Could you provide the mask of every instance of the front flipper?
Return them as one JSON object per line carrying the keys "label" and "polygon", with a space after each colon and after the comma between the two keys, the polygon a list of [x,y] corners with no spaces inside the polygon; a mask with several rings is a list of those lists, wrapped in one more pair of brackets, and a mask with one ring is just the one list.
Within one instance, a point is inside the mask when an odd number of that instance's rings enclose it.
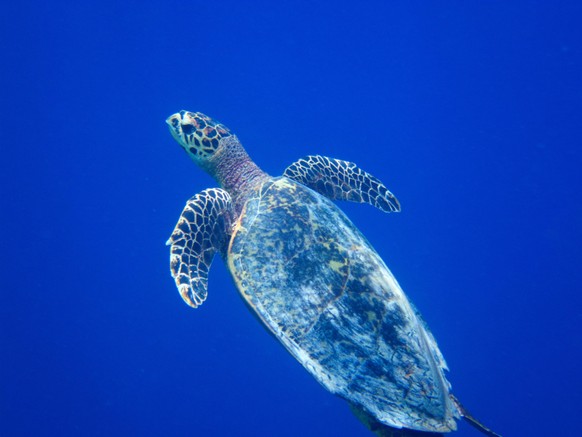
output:
{"label": "front flipper", "polygon": [[301,159],[290,165],[284,172],[284,176],[294,180],[333,200],[345,200],[363,203],[368,203],[385,212],[400,212],[400,204],[396,198],[384,185],[380,180],[361,169],[351,162],[315,155]]}
{"label": "front flipper", "polygon": [[229,194],[223,189],[207,189],[189,199],[171,236],[165,245],[171,245],[170,268],[181,296],[187,304],[195,308],[201,305],[207,298],[208,272],[215,253],[224,247],[230,217],[231,199]]}

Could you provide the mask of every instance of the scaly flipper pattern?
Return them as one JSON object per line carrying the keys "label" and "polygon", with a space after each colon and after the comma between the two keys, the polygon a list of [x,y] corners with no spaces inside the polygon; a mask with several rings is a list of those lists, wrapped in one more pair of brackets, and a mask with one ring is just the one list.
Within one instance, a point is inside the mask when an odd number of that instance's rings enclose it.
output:
{"label": "scaly flipper pattern", "polygon": [[385,212],[400,212],[400,205],[397,199],[384,185],[379,179],[362,170],[355,163],[316,155],[312,155],[299,160],[290,165],[284,172],[284,176],[294,180],[333,200],[344,200],[370,204]]}
{"label": "scaly flipper pattern", "polygon": [[166,244],[171,246],[170,268],[181,296],[187,304],[195,308],[201,305],[207,297],[208,273],[215,253],[223,248],[226,243],[226,237],[230,219],[231,197],[224,189],[207,189],[189,199],[171,236]]}

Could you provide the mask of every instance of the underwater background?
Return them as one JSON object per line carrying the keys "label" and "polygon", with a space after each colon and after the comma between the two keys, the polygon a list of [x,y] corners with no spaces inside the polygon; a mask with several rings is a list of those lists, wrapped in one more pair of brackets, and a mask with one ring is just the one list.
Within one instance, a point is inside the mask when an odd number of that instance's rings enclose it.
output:
{"label": "underwater background", "polygon": [[[578,2],[511,1],[221,2],[43,2],[3,2],[0,17],[0,240],[0,436],[368,436],[345,402],[325,391],[260,325],[244,305],[219,257],[211,269],[208,301],[195,311],[182,302],[169,272],[169,251],[165,244],[188,197],[215,184],[172,139],[164,120],[180,109],[205,112],[233,130],[263,170],[276,176],[300,156],[319,154],[349,160],[381,179],[402,203],[402,213],[386,215],[367,205],[340,203],[346,213],[373,244],[425,318],[449,364],[453,392],[475,416],[504,436],[580,436],[581,380],[582,66],[582,5]],[[480,435],[463,422],[454,436]]]}

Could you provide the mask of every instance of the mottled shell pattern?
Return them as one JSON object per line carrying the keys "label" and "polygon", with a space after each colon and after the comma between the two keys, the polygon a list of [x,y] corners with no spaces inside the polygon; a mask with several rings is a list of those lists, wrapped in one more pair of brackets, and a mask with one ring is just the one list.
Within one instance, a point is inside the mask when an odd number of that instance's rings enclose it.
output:
{"label": "mottled shell pattern", "polygon": [[448,396],[449,384],[444,375],[446,364],[433,337],[378,254],[346,216],[328,199],[285,177],[269,179],[247,202],[243,213],[235,225],[227,256],[229,269],[242,296],[266,326],[298,361],[327,389],[368,412],[386,425],[426,431],[446,432],[456,429],[457,410]]}

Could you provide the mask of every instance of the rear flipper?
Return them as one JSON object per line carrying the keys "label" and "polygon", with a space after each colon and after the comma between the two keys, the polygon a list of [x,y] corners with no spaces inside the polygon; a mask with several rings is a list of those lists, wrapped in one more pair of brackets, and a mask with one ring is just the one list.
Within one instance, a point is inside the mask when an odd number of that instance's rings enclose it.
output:
{"label": "rear flipper", "polygon": [[458,400],[451,394],[449,394],[450,398],[457,408],[462,417],[472,426],[474,427],[484,434],[493,437],[501,437],[501,435],[496,433],[488,428],[482,424],[470,414]]}
{"label": "rear flipper", "polygon": [[[359,407],[350,403],[350,407],[352,411],[361,422],[371,431],[380,437],[443,437],[445,434],[438,433],[419,431],[403,428],[399,429],[390,427],[381,423],[368,413]],[[482,424],[469,413],[452,394],[449,394],[450,398],[458,410],[461,416],[472,426],[484,434],[491,437],[501,437],[501,435],[494,432]]]}
{"label": "rear flipper", "polygon": [[351,403],[349,403],[351,409],[355,416],[373,433],[380,437],[443,437],[445,434],[439,433],[428,432],[422,431],[418,431],[405,428],[400,428],[400,429],[387,426],[377,420],[370,414],[359,407]]}

